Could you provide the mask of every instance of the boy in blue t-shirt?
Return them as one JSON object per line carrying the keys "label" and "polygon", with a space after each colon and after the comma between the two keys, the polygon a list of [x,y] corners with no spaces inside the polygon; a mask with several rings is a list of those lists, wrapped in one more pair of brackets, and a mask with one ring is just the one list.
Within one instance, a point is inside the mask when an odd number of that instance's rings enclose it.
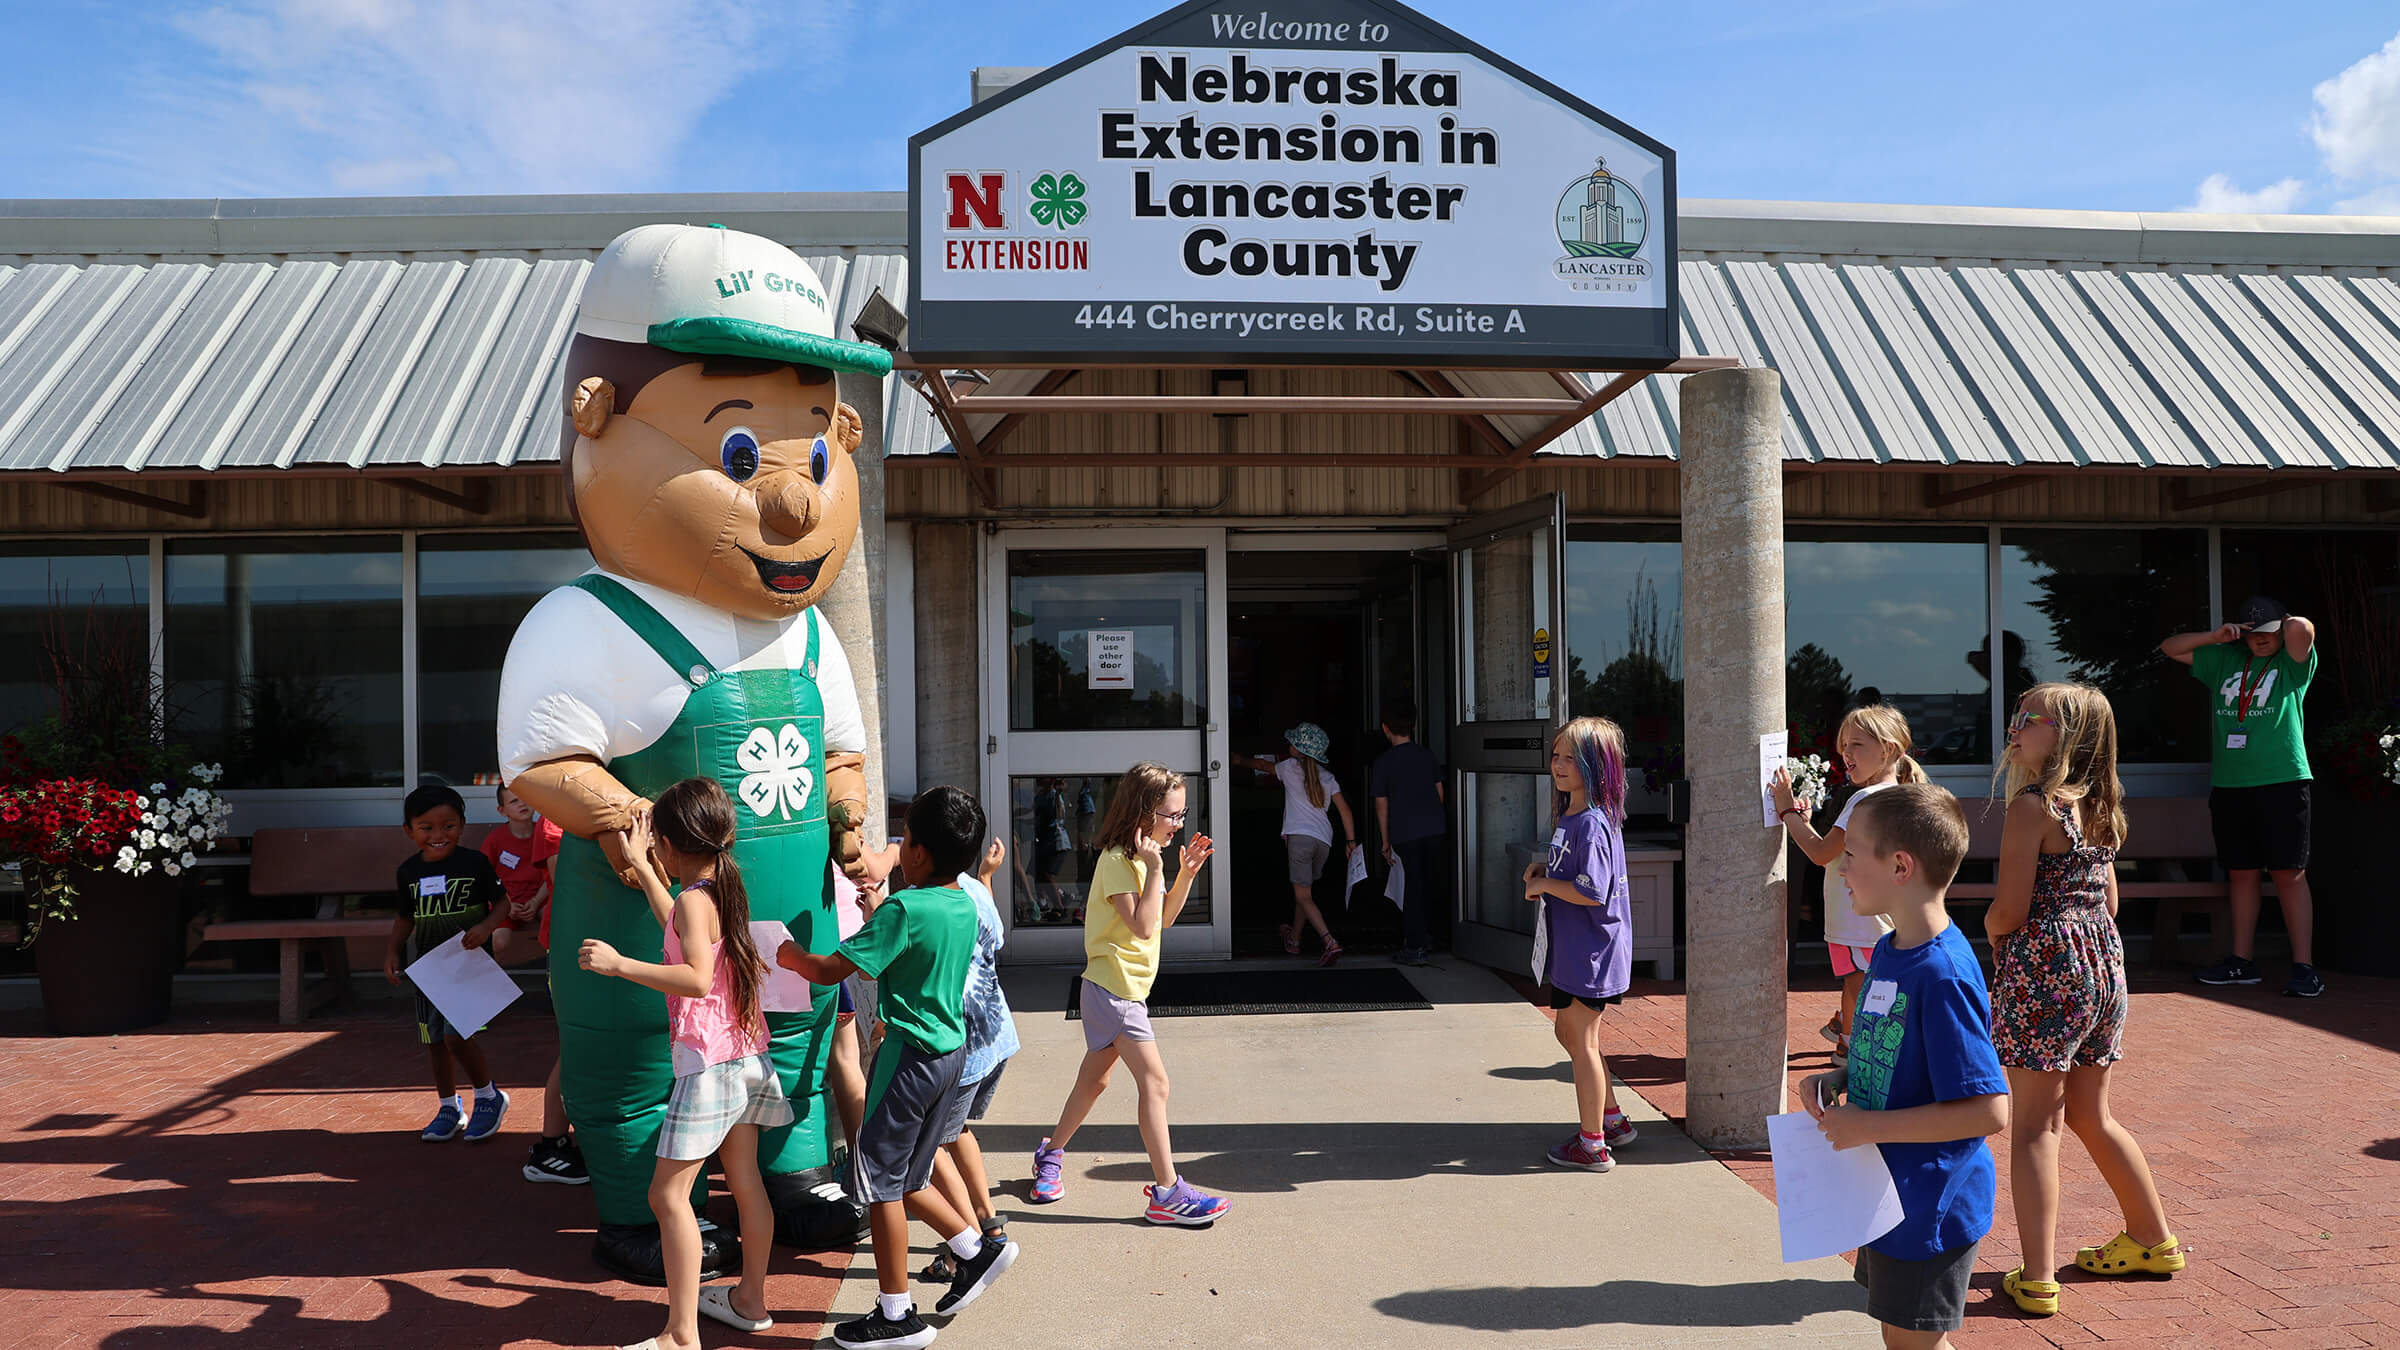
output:
{"label": "boy in blue t-shirt", "polygon": [[[1895,928],[1876,945],[1870,978],[1859,999],[1848,1067],[1804,1081],[1803,1103],[1835,1149],[1877,1144],[1894,1178],[1904,1213],[1900,1224],[1858,1252],[1856,1279],[1868,1288],[1868,1312],[1883,1324],[1885,1346],[1940,1350],[1963,1321],[1964,1303],[1981,1239],[1992,1226],[1997,1176],[1986,1138],[2005,1127],[2008,1115],[2007,1081],[1989,1036],[1989,999],[1976,955],[1947,919],[1944,894],[1968,848],[1968,826],[1956,800],[1946,789],[1922,783],[1897,785],[1857,801],[1839,867],[1856,913],[1887,915]],[[1829,1105],[1834,1094],[1847,1091],[1848,1105]]]}

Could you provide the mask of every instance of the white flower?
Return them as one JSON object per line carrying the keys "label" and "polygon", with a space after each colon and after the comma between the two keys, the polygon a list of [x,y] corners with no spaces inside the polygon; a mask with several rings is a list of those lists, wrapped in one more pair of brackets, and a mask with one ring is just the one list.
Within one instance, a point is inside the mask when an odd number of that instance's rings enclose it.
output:
{"label": "white flower", "polygon": [[157,836],[154,830],[146,828],[138,835],[139,847],[144,850],[155,848],[157,841]]}
{"label": "white flower", "polygon": [[179,828],[188,824],[191,818],[191,811],[185,807],[178,807],[171,814],[172,823]]}
{"label": "white flower", "polygon": [[149,787],[149,793],[155,796],[167,792],[167,784],[163,782],[154,782]]}
{"label": "white flower", "polygon": [[153,865],[147,861],[142,861],[134,870],[134,875],[141,875],[146,874],[151,870]]}
{"label": "white flower", "polygon": [[162,869],[167,876],[175,876],[180,875],[182,869],[174,862],[162,863]]}
{"label": "white flower", "polygon": [[119,862],[129,862],[137,858],[137,850],[131,845],[126,845],[118,851],[117,857]]}
{"label": "white flower", "polygon": [[137,865],[135,859],[130,856],[120,856],[115,863],[116,870],[129,874],[134,873]]}
{"label": "white flower", "polygon": [[202,827],[196,825],[189,827],[187,833],[189,838],[194,841],[199,841],[205,837],[205,833]]}
{"label": "white flower", "polygon": [[195,866],[197,861],[196,856],[193,852],[186,850],[182,854],[179,861],[182,867],[190,867]]}
{"label": "white flower", "polygon": [[151,806],[151,801],[149,797],[137,794],[135,798],[135,804],[137,808],[145,811]]}

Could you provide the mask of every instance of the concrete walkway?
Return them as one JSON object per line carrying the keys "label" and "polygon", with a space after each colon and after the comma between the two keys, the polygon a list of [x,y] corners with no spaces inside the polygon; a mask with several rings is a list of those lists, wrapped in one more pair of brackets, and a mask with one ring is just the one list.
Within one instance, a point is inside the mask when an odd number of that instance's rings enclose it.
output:
{"label": "concrete walkway", "polygon": [[[1063,970],[1014,970],[1006,979],[1025,1049],[1012,1063],[982,1138],[1021,1257],[1002,1281],[940,1334],[947,1347],[1480,1346],[1861,1345],[1876,1336],[1847,1264],[1833,1259],[1787,1267],[1778,1260],[1775,1207],[1620,1087],[1621,1102],[1643,1132],[1608,1175],[1551,1168],[1542,1154],[1572,1126],[1572,1080],[1547,1020],[1487,971],[1444,957],[1445,967],[1408,972],[1435,1007],[1429,1011],[1161,1018],[1157,1025],[1174,1084],[1174,1146],[1188,1178],[1234,1202],[1228,1217],[1208,1231],[1155,1228],[1141,1218],[1148,1172],[1135,1126],[1133,1085],[1121,1070],[1068,1156],[1066,1199],[1046,1208],[1023,1202],[1032,1147],[1054,1122],[1082,1054],[1081,1024],[1062,1019]],[[863,1245],[838,1291],[829,1324],[863,1314],[875,1297],[873,1266]],[[912,1224],[912,1271],[923,1266],[932,1237]],[[921,1310],[941,1291],[918,1284]]]}

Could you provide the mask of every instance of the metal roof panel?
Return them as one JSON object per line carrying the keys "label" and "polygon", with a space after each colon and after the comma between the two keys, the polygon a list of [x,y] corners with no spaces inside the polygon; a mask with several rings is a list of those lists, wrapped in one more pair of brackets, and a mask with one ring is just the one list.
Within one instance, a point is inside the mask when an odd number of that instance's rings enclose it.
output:
{"label": "metal roof panel", "polygon": [[104,444],[91,443],[90,436],[171,329],[179,312],[206,279],[208,268],[189,264],[163,264],[146,268],[134,288],[68,375],[50,389],[38,413],[24,424],[10,447],[27,466],[67,467],[88,454],[113,460],[113,451]]}
{"label": "metal roof panel", "polygon": [[303,330],[307,318],[340,269],[333,263],[292,261],[280,265],[228,335],[144,462],[144,467],[213,469]]}
{"label": "metal roof panel", "polygon": [[141,369],[111,405],[85,442],[88,454],[80,457],[112,468],[139,469],[148,462],[159,442],[258,296],[272,280],[276,267],[265,262],[212,265],[205,280],[184,304],[165,337],[155,344]]}
{"label": "metal roof panel", "polygon": [[369,448],[387,420],[452,294],[466,274],[467,264],[456,261],[422,261],[406,263],[401,277],[376,314],[370,331],[289,462],[314,465],[333,464],[364,465]]}
{"label": "metal roof panel", "polygon": [[508,464],[522,443],[524,424],[533,418],[574,318],[577,297],[590,265],[581,261],[545,260],[534,263],[485,363],[479,387],[440,449],[442,464]]}

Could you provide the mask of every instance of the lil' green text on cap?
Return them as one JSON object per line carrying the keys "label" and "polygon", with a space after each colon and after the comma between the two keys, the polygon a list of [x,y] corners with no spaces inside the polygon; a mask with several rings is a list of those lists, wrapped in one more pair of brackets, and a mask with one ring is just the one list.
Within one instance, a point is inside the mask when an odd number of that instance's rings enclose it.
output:
{"label": "lil' green text on cap", "polygon": [[607,246],[586,279],[577,317],[578,333],[695,355],[746,357],[882,376],[892,369],[892,354],[879,346],[836,337],[831,303],[814,269],[785,246],[770,239],[721,226],[658,224],[628,230]]}

